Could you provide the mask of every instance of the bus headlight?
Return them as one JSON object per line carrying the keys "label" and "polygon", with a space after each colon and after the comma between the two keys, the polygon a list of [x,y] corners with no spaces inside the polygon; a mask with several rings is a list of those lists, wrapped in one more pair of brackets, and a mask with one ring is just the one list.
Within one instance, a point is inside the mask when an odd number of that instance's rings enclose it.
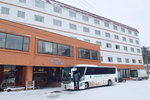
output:
{"label": "bus headlight", "polygon": [[83,83],[80,83],[80,86],[83,86]]}

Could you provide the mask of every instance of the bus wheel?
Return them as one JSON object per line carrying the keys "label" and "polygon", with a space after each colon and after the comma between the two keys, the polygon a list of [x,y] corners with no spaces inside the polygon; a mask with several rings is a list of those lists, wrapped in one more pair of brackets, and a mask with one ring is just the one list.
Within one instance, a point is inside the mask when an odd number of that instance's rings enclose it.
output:
{"label": "bus wheel", "polygon": [[89,85],[86,81],[85,85],[85,89],[88,89],[89,87]]}
{"label": "bus wheel", "polygon": [[108,86],[111,86],[112,85],[112,81],[110,80],[108,80]]}

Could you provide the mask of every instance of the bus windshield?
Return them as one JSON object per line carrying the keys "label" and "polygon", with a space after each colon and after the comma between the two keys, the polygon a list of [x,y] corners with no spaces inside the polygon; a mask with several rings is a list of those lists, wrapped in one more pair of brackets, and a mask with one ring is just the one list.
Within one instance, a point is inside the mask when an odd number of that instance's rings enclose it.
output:
{"label": "bus windshield", "polygon": [[67,67],[69,68],[64,68],[62,72],[62,80],[65,81],[72,79],[71,78],[71,69],[74,67]]}
{"label": "bus windshield", "polygon": [[[64,68],[62,74],[62,79],[63,81],[67,81],[72,80],[72,78],[71,74],[74,75],[72,74],[79,73],[80,77],[80,78],[84,75],[85,67],[66,67],[68,68]],[[77,68],[77,70],[76,71],[71,73],[71,69],[73,68]]]}

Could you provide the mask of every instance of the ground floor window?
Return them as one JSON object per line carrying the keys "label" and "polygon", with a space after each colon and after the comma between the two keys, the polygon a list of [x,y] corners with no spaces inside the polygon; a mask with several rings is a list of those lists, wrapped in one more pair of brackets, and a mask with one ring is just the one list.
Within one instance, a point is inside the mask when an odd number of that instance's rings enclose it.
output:
{"label": "ground floor window", "polygon": [[9,65],[3,65],[5,66],[0,66],[0,75],[1,79],[0,77],[0,83],[2,87],[17,86],[21,85],[22,83],[22,67],[20,66],[15,66],[11,65],[13,66]]}
{"label": "ground floor window", "polygon": [[36,83],[36,86],[45,87],[45,86],[49,86],[51,83],[56,82],[61,82],[61,80],[62,68],[58,67],[57,68],[55,67],[33,67],[33,79]]}
{"label": "ground floor window", "polygon": [[119,68],[118,73],[119,78],[129,78],[130,76],[130,70],[128,69],[120,69]]}

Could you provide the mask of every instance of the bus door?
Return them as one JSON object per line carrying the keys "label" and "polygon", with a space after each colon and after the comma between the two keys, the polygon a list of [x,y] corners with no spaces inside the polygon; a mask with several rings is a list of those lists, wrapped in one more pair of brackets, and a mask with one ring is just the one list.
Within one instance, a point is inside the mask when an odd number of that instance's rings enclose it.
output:
{"label": "bus door", "polygon": [[75,71],[73,75],[74,84],[74,88],[77,89],[79,89],[79,86],[80,74],[79,72]]}

